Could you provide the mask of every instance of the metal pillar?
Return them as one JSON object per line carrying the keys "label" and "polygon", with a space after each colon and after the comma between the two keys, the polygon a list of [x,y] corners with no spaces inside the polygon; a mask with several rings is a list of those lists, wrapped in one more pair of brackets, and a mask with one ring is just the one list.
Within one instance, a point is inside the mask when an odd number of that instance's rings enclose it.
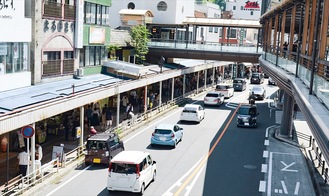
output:
{"label": "metal pillar", "polygon": [[215,67],[213,67],[212,70],[213,71],[212,76],[212,87],[214,85],[215,79]]}
{"label": "metal pillar", "polygon": [[283,111],[282,115],[280,132],[280,136],[288,137],[291,138],[292,134],[293,115],[294,105],[294,99],[289,94],[285,92],[284,94]]}
{"label": "metal pillar", "polygon": [[302,4],[301,3],[300,19],[299,26],[298,41],[297,46],[297,50],[296,67],[295,76],[298,77],[298,70],[300,58],[300,54],[301,50],[300,49],[302,38],[302,33],[303,19],[304,5]]}
{"label": "metal pillar", "polygon": [[147,92],[148,91],[147,84],[144,89],[144,96],[143,94],[144,98],[144,111],[142,112],[146,113],[148,104],[147,99],[148,101]]}
{"label": "metal pillar", "polygon": [[172,87],[171,92],[172,90],[171,95],[171,100],[175,99],[174,98],[174,84],[175,80],[176,79],[172,78]]}
{"label": "metal pillar", "polygon": [[197,81],[196,94],[200,93],[199,92],[199,70],[197,73]]}
{"label": "metal pillar", "polygon": [[[36,176],[35,169],[36,171],[35,162],[35,143],[36,145],[35,140],[36,140],[35,137],[36,133],[35,135],[35,132],[31,138],[31,144],[30,148],[31,150],[31,157],[32,155],[31,159],[32,165],[31,163],[32,169],[31,167],[33,174],[33,178],[34,180]],[[32,126],[35,131],[35,123],[33,123]],[[28,175],[30,171],[28,169],[27,171],[27,175]],[[28,138],[27,140],[29,140]]]}
{"label": "metal pillar", "polygon": [[207,81],[207,69],[205,69],[204,72],[204,89],[206,89]]}
{"label": "metal pillar", "polygon": [[183,98],[185,98],[186,84],[186,74],[184,74],[183,77]]}
{"label": "metal pillar", "polygon": [[120,93],[118,93],[117,96],[117,110],[116,114],[117,112],[116,119],[116,126],[118,126],[120,122]]}
{"label": "metal pillar", "polygon": [[80,147],[83,147],[83,142],[84,140],[83,141],[84,131],[84,120],[85,116],[84,118],[85,111],[84,113],[84,108],[82,105],[80,108],[80,123],[81,133],[79,143]]}
{"label": "metal pillar", "polygon": [[159,107],[162,103],[162,81],[160,81],[159,84]]}

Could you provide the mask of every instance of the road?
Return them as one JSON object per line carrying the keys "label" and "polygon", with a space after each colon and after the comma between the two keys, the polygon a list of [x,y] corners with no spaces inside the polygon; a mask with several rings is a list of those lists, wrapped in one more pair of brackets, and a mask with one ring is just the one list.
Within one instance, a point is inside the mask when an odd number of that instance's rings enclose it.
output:
{"label": "road", "polygon": [[[200,124],[192,123],[180,123],[178,120],[182,107],[176,109],[139,128],[125,138],[124,142],[126,150],[138,150],[150,152],[153,158],[157,163],[157,174],[156,181],[150,184],[146,189],[144,195],[263,195],[259,190],[259,184],[264,178],[264,174],[261,167],[264,162],[263,152],[266,148],[265,136],[267,127],[275,124],[274,116],[268,108],[268,100],[261,101],[257,101],[257,105],[259,110],[259,124],[257,128],[241,128],[236,126],[236,118],[235,113],[238,103],[243,102],[247,102],[248,92],[252,85],[248,85],[246,92],[235,92],[234,97],[225,100],[226,104],[219,107],[206,107],[206,115],[204,120]],[[106,188],[107,178],[107,168],[103,166],[97,166],[93,165],[88,167],[83,166],[71,172],[55,183],[45,186],[35,195],[109,195]],[[177,147],[173,149],[170,147],[150,147],[150,138],[155,126],[161,123],[177,123],[184,128],[184,134],[182,142],[178,143]],[[267,95],[269,95],[277,90],[277,87],[269,86],[263,84],[267,89]],[[202,104],[204,93],[192,100],[196,103]],[[122,192],[115,192],[110,194],[112,195],[136,195]]]}

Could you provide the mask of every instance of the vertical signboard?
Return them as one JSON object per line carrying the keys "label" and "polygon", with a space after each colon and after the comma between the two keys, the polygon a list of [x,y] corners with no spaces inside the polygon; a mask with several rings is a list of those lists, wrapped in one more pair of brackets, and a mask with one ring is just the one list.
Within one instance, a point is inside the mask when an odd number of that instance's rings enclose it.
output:
{"label": "vertical signboard", "polygon": [[83,32],[84,8],[84,0],[76,0],[76,13],[75,30],[75,48],[83,48]]}

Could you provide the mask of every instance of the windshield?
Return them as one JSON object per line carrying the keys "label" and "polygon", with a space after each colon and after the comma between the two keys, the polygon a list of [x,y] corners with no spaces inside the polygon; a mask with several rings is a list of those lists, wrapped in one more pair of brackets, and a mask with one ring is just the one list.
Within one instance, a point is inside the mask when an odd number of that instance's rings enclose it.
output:
{"label": "windshield", "polygon": [[252,75],[253,78],[258,78],[259,76],[259,74],[255,73],[253,74]]}
{"label": "windshield", "polygon": [[104,150],[108,149],[106,147],[106,141],[89,140],[88,140],[87,143],[86,147],[87,149],[98,150]]}
{"label": "windshield", "polygon": [[242,80],[234,80],[233,83],[242,83]]}
{"label": "windshield", "polygon": [[133,174],[136,173],[137,168],[136,165],[137,164],[133,164],[117,163],[111,163],[111,171],[117,173],[129,174]]}
{"label": "windshield", "polygon": [[156,128],[154,133],[159,134],[163,134],[163,135],[167,134],[171,134],[171,130],[157,129]]}
{"label": "windshield", "polygon": [[242,107],[240,108],[239,109],[239,114],[242,115],[256,115],[256,108],[248,108]]}
{"label": "windshield", "polygon": [[219,94],[215,93],[209,93],[205,96],[208,97],[219,97]]}

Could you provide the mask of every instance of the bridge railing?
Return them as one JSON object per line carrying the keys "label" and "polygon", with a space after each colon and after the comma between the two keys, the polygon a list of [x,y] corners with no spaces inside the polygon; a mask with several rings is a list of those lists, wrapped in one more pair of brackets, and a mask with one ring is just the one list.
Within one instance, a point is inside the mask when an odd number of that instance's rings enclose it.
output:
{"label": "bridge railing", "polygon": [[214,51],[221,52],[246,53],[250,53],[261,54],[262,49],[260,48],[259,47],[257,51],[257,46],[253,45],[241,44],[231,44],[215,42],[204,42],[190,41],[182,40],[162,39],[152,39],[150,40],[152,41],[148,42],[148,47],[163,48],[187,49],[193,50]]}

